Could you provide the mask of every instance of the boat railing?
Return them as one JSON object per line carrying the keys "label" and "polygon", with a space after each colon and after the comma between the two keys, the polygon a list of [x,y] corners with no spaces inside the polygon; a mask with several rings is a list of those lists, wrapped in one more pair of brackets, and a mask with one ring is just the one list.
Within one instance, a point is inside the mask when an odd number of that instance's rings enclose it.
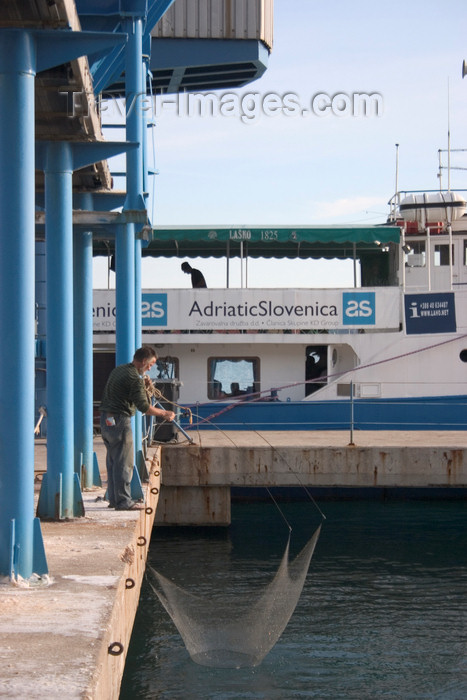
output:
{"label": "boat railing", "polygon": [[[185,429],[311,431],[349,431],[349,438],[352,443],[355,431],[409,431],[432,430],[465,431],[467,427],[467,382],[427,382],[422,380],[411,382],[412,389],[423,387],[423,395],[407,396],[407,381],[398,382],[348,382],[340,386],[341,391],[331,398],[320,388],[305,400],[294,399],[294,388],[300,385],[295,383],[273,389],[258,391],[242,397],[241,401],[226,400],[191,404],[192,424]],[[322,377],[305,383],[322,382]]]}
{"label": "boat railing", "polygon": [[251,402],[245,401],[223,403],[219,402],[192,406],[192,424],[182,423],[186,430],[212,429],[225,431],[236,430],[271,430],[291,432],[298,431],[348,431],[350,444],[355,441],[355,432],[364,431],[465,431],[467,427],[467,394],[462,395],[410,398],[359,398],[351,396],[344,400],[288,401]]}

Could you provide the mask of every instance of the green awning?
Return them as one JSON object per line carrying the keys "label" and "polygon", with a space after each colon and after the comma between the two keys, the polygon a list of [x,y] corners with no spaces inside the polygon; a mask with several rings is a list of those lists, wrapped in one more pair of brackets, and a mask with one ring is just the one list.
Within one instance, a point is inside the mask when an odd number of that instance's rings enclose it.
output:
{"label": "green awning", "polygon": [[[400,238],[400,229],[396,226],[302,226],[282,228],[262,227],[199,227],[183,228],[174,227],[153,227],[152,239],[143,249],[143,256],[166,257],[238,257],[242,255],[255,258],[352,258],[355,254],[357,258],[366,253],[379,251],[390,242],[398,243]],[[107,254],[109,250],[108,245],[101,248],[103,241],[95,241],[94,254]]]}

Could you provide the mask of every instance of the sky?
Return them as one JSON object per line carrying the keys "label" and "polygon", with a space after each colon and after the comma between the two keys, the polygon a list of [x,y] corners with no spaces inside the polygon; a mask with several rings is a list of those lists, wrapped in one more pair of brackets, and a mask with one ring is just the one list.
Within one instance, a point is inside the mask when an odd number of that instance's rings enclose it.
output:
{"label": "sky", "polygon": [[[454,167],[467,168],[467,153],[455,153],[455,149],[467,148],[467,77],[462,80],[462,63],[467,57],[467,8],[464,0],[393,0],[390,4],[368,0],[327,0],[274,0],[274,43],[266,72],[260,79],[240,89],[218,91],[218,116],[183,116],[173,107],[157,103],[152,146],[158,175],[154,179],[153,223],[157,225],[224,225],[238,227],[384,223],[389,212],[388,203],[396,188],[396,143],[398,147],[398,190],[427,190],[439,188],[439,149],[448,149],[448,129],[452,148],[450,186],[467,190],[467,171]],[[338,287],[354,285],[352,262],[249,260],[248,265],[248,287]],[[142,288],[189,288],[191,279],[180,270],[181,259],[143,259]],[[209,287],[225,287],[226,272],[225,259],[192,259],[189,263],[203,271]],[[107,261],[102,257],[95,260],[94,287],[108,287]],[[352,107],[353,95],[373,95],[372,107],[366,117]],[[240,262],[231,260],[230,287],[240,287]],[[237,103],[228,111],[226,92],[237,94]],[[442,170],[442,186],[448,187],[447,169]],[[110,273],[110,286],[114,286],[114,274]]]}

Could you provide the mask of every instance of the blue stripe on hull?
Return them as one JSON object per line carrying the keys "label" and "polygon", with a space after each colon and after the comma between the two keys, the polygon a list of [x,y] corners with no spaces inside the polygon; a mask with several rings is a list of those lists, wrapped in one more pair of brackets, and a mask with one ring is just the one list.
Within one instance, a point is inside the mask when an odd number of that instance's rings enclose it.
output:
{"label": "blue stripe on hull", "polygon": [[[193,425],[188,425],[187,421],[181,421],[181,425],[186,429],[215,429],[219,427],[225,430],[347,430],[351,428],[351,406],[348,401],[337,401],[283,402],[261,402],[213,403],[191,406],[193,414]],[[354,401],[353,408],[354,430],[465,430],[467,426],[467,396],[456,396],[383,399],[358,399]]]}

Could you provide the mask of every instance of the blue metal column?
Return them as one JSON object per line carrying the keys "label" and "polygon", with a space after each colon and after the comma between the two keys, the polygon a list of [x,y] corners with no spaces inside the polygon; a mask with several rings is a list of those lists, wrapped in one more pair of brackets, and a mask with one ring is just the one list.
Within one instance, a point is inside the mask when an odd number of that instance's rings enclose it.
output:
{"label": "blue metal column", "polygon": [[[149,73],[149,56],[144,56],[142,66],[142,94],[144,101],[144,107],[142,111],[142,162],[143,180],[142,184],[145,206],[148,210],[149,198],[149,182],[150,176],[149,172],[148,133],[153,106],[151,100],[151,96],[147,94],[147,89]],[[148,220],[151,224],[151,217],[148,211]]]}
{"label": "blue metal column", "polygon": [[85,515],[78,476],[74,473],[74,392],[73,369],[74,364],[73,319],[72,181],[73,165],[72,145],[65,142],[49,142],[45,159],[46,254],[47,262],[47,402],[48,426],[47,471],[43,480],[38,508],[39,516],[52,518],[56,520]]}
{"label": "blue metal column", "polygon": [[[127,103],[126,126],[126,136],[127,140],[138,144],[138,148],[127,156],[127,199],[124,208],[133,209],[145,209],[144,194],[144,159],[143,155],[144,133],[144,101],[146,96],[143,59],[142,28],[142,18],[135,18],[127,23],[126,29],[129,37],[127,48],[126,81]],[[141,259],[142,249],[140,236],[135,238],[135,346],[140,347],[142,340],[142,330],[141,307],[142,300],[141,287]]]}
{"label": "blue metal column", "polygon": [[[123,27],[128,36],[126,48],[125,74],[126,124],[126,138],[137,146],[134,151],[127,153],[127,196],[123,210],[132,210],[145,209],[142,193],[143,187],[142,148],[141,90],[142,80],[142,19],[138,17],[129,17],[124,20]],[[116,365],[131,361],[135,350],[137,340],[135,326],[135,311],[136,297],[142,293],[136,289],[136,266],[141,261],[135,262],[135,225],[127,224],[117,230],[116,245],[116,309],[117,317],[116,340]]]}
{"label": "blue metal column", "polygon": [[[142,343],[142,323],[141,312],[142,302],[141,279],[141,239],[136,238],[135,243],[135,347],[140,347]],[[148,473],[143,451],[143,415],[137,411],[135,418],[135,465],[142,480],[148,480]]]}
{"label": "blue metal column", "polygon": [[0,575],[29,579],[33,573],[41,575],[48,572],[38,519],[34,519],[34,233],[34,82],[36,70],[34,37],[23,31],[0,30],[0,155],[0,326],[2,330],[0,352]]}
{"label": "blue metal column", "polygon": [[[93,449],[93,336],[92,257],[92,231],[75,230],[73,235],[74,325],[74,383],[75,471],[79,474],[82,488],[90,488],[101,485],[101,481],[96,456]],[[93,198],[91,193],[83,193],[76,197],[76,208],[87,210],[93,210]]]}
{"label": "blue metal column", "polygon": [[[142,193],[145,207],[147,210],[148,198],[148,139],[147,132],[149,119],[147,99],[148,56],[144,56],[142,61],[141,80],[141,136],[142,140],[141,149]],[[142,341],[142,283],[141,279],[142,265],[142,252],[143,242],[138,236],[135,242],[135,284],[136,288],[135,329],[136,345],[141,347]],[[141,429],[141,437],[137,444],[141,445],[141,449],[136,451],[136,464],[141,480],[148,480],[149,474],[144,456],[145,452],[142,440],[148,440],[146,451],[149,444],[150,437],[148,432],[153,423],[145,416],[141,416],[139,422]]]}
{"label": "blue metal column", "polygon": [[131,361],[135,350],[134,323],[135,290],[134,285],[134,224],[128,223],[117,226],[115,249],[116,279],[116,364],[120,365]]}
{"label": "blue metal column", "polygon": [[[130,81],[135,87],[135,108],[127,119],[127,139],[139,143],[139,148],[131,154],[133,160],[129,164],[130,182],[127,181],[127,192],[130,204],[134,204],[135,208],[145,209],[144,192],[144,167],[143,146],[145,141],[144,136],[144,101],[146,97],[144,74],[142,31],[142,20],[138,18],[134,23],[135,30],[132,41],[129,37],[128,50],[132,52]],[[142,323],[141,312],[142,300],[141,277],[142,242],[140,237],[136,235],[135,244],[135,346],[140,347],[142,343]],[[144,480],[149,479],[143,452],[143,416],[137,411],[135,425],[135,464],[140,476]]]}
{"label": "blue metal column", "polygon": [[[128,36],[125,65],[126,129],[126,140],[137,144],[137,148],[127,155],[127,196],[123,210],[145,210],[143,195],[143,165],[142,154],[143,126],[141,97],[142,79],[142,19],[139,15],[124,19],[123,27]],[[117,364],[131,361],[135,350],[141,343],[141,241],[135,238],[135,225],[130,225],[116,240],[116,259],[117,349]],[[133,423],[135,454],[135,465],[139,473],[144,476],[145,465],[142,449],[142,416],[138,412]],[[125,261],[119,260],[122,256],[121,249],[125,250]],[[132,346],[128,346],[131,338]],[[119,321],[122,327],[120,332]]]}

